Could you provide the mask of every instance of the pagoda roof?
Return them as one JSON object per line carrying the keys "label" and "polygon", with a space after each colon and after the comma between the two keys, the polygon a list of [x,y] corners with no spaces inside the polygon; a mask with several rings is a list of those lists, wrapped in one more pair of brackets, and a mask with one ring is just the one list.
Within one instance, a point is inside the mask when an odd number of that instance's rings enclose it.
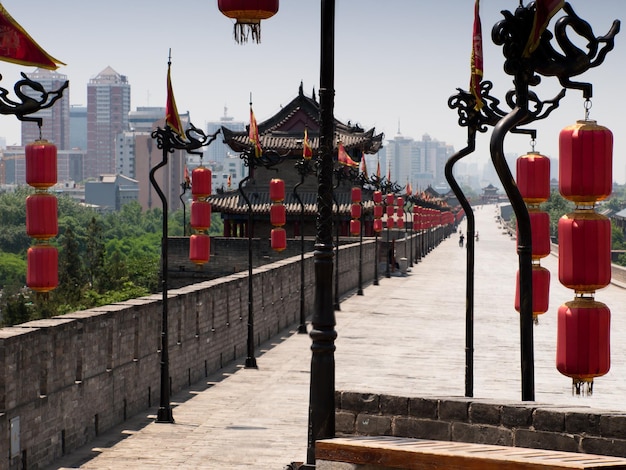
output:
{"label": "pagoda roof", "polygon": [[[289,103],[281,108],[275,115],[264,121],[257,124],[262,149],[271,149],[282,155],[289,154],[295,156],[301,156],[303,147],[302,143],[305,129],[307,130],[309,140],[313,151],[319,149],[319,141],[320,125],[319,121],[320,109],[319,103],[312,97],[305,96],[301,83],[298,95]],[[335,139],[333,145],[336,150],[337,142],[341,141],[347,150],[358,149],[365,153],[376,154],[382,147],[384,133],[376,134],[374,127],[366,131],[358,125],[346,124],[335,119]],[[222,125],[222,131],[224,142],[234,151],[240,153],[251,150],[252,144],[249,138],[249,124],[245,131],[234,131]]]}

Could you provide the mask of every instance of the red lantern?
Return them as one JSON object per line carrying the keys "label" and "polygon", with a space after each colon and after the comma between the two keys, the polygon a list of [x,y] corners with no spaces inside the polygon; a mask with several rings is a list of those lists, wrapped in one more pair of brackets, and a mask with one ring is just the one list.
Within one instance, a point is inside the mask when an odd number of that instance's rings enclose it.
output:
{"label": "red lantern", "polygon": [[564,198],[582,205],[592,205],[597,201],[604,199],[610,195],[612,190],[612,160],[613,136],[610,130],[598,124],[594,121],[578,121],[575,125],[566,128],[561,131],[559,139],[559,189]]}
{"label": "red lantern", "polygon": [[402,197],[398,197],[396,201],[396,205],[399,207],[403,207],[404,205],[404,199]]}
{"label": "red lantern", "polygon": [[386,208],[386,213],[388,217],[392,217],[394,215],[395,211],[395,207],[392,205],[387,205]]}
{"label": "red lantern", "polygon": [[392,217],[388,217],[387,220],[387,228],[392,229],[394,228],[395,224],[395,219]]}
{"label": "red lantern", "polygon": [[611,225],[608,218],[596,213],[592,210],[580,210],[564,215],[559,221],[558,227],[559,233],[559,280],[565,286],[578,292],[593,292],[608,285],[611,279]]}
{"label": "red lantern", "polygon": [[351,205],[351,218],[354,219],[359,219],[361,216],[361,205],[357,203],[355,203]]}
{"label": "red lantern", "polygon": [[[549,305],[550,271],[539,265],[532,265],[532,306],[533,318],[548,311]],[[519,277],[519,272],[518,270],[516,281],[515,304],[516,311],[520,312],[520,300]]]}
{"label": "red lantern", "polygon": [[284,200],[285,196],[285,185],[284,180],[275,178],[270,181],[269,190],[269,196],[272,201],[276,202],[280,202]]}
{"label": "red lantern", "polygon": [[394,195],[390,193],[386,195],[386,205],[389,206],[393,206],[394,204]]}
{"label": "red lantern", "polygon": [[203,166],[199,166],[192,171],[192,183],[191,187],[192,191],[192,195],[194,199],[201,198],[205,198],[211,194],[212,188],[212,174],[211,170]]}
{"label": "red lantern", "polygon": [[397,221],[397,227],[400,229],[404,228],[404,219],[402,218],[398,218]]}
{"label": "red lantern", "polygon": [[273,204],[270,208],[270,221],[273,226],[281,226],[285,225],[286,221],[286,207],[282,204]]}
{"label": "red lantern", "polygon": [[357,219],[352,219],[350,222],[350,233],[353,235],[359,235],[361,230],[361,225],[359,220]]}
{"label": "red lantern", "polygon": [[383,214],[383,207],[380,205],[376,205],[373,209],[374,218],[382,218]]}
{"label": "red lantern", "polygon": [[211,222],[211,204],[203,200],[194,200],[191,205],[191,219],[190,224],[195,230],[202,231],[206,231],[210,228]]}
{"label": "red lantern", "polygon": [[518,188],[522,197],[527,204],[538,204],[548,200],[550,196],[550,159],[536,152],[531,152],[518,158],[516,176]]}
{"label": "red lantern", "polygon": [[396,213],[397,217],[402,218],[404,217],[404,213],[403,206],[398,206],[396,209]]}
{"label": "red lantern", "polygon": [[36,193],[26,198],[26,231],[29,236],[34,238],[43,240],[51,238],[58,234],[57,199],[54,195],[47,193]]}
{"label": "red lantern", "polygon": [[58,252],[56,248],[48,244],[42,244],[30,247],[27,252],[27,283],[28,287],[37,292],[48,292],[54,289],[58,286]]}
{"label": "red lantern", "polygon": [[413,226],[414,230],[421,230],[421,228],[420,219],[418,214],[414,214],[413,217]]}
{"label": "red lantern", "polygon": [[210,257],[210,237],[205,234],[193,234],[190,238],[190,251],[189,258],[191,262],[198,265],[202,265],[208,262]]}
{"label": "red lantern", "polygon": [[[528,211],[531,224],[532,258],[536,260],[548,256],[551,252],[550,223],[549,214],[546,212],[531,208]],[[518,232],[517,240],[519,241],[519,230]],[[516,242],[517,246],[520,245]]]}
{"label": "red lantern", "polygon": [[279,0],[218,0],[218,8],[225,16],[236,20],[234,28],[234,36],[237,43],[246,43],[251,33],[253,42],[259,43],[261,36],[261,21],[272,17],[278,12],[279,6]]}
{"label": "red lantern", "polygon": [[286,247],[286,231],[282,228],[274,228],[271,232],[271,248],[274,250],[279,252],[284,250]]}
{"label": "red lantern", "polygon": [[577,394],[591,394],[592,390],[593,378],[604,375],[610,370],[610,310],[605,304],[589,299],[577,299],[560,306],[558,311],[557,328],[557,350],[556,361],[559,372],[573,379],[573,391]]}
{"label": "red lantern", "polygon": [[383,223],[381,219],[375,219],[373,222],[373,230],[376,232],[381,232],[383,229]]}
{"label": "red lantern", "polygon": [[25,146],[26,183],[38,189],[46,189],[57,183],[57,149],[55,145],[45,140],[39,140]]}
{"label": "red lantern", "polygon": [[382,202],[382,192],[378,190],[377,190],[373,192],[373,202],[376,204],[381,204]]}
{"label": "red lantern", "polygon": [[351,200],[353,203],[356,202],[361,202],[362,198],[362,195],[361,188],[357,187],[353,187],[351,190]]}

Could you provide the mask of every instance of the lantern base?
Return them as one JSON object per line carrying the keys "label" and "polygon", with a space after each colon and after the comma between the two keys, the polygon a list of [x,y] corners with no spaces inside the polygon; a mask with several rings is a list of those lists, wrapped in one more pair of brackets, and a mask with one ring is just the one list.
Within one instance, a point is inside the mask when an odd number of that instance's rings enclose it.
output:
{"label": "lantern base", "polygon": [[574,378],[572,384],[572,395],[579,396],[593,396],[593,378]]}

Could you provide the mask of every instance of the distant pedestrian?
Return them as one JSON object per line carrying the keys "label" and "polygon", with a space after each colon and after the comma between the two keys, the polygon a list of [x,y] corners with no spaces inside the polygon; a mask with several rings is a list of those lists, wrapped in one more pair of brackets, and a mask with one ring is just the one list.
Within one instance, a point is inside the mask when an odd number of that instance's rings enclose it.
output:
{"label": "distant pedestrian", "polygon": [[462,247],[464,246],[464,238],[465,238],[463,234],[461,232],[461,234],[459,238],[459,246]]}

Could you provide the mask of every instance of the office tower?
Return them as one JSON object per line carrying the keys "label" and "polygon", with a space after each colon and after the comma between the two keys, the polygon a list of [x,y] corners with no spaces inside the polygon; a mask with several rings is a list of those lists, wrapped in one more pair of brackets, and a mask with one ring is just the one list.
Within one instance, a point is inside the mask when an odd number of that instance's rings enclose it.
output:
{"label": "office tower", "polygon": [[[55,144],[59,150],[66,150],[70,148],[70,105],[69,88],[65,88],[62,97],[51,106],[28,116],[42,119],[41,137]],[[38,68],[34,72],[26,75],[30,79],[41,84],[47,93],[57,90],[67,81],[67,76],[54,71]],[[40,131],[36,122],[21,122],[21,141],[23,146],[40,138]],[[41,93],[26,86],[21,89],[26,95],[39,101],[42,97]]]}
{"label": "office tower", "polygon": [[86,152],[87,148],[87,107],[80,105],[71,105],[69,110],[70,120],[70,149],[80,149]]}
{"label": "office tower", "polygon": [[130,86],[126,76],[121,75],[111,68],[107,67],[95,77],[91,79],[87,87],[87,153],[84,168],[84,178],[96,178],[104,174],[113,174],[115,170],[115,141],[117,134],[129,129],[128,122],[130,107]]}
{"label": "office tower", "polygon": [[[209,162],[219,163],[223,163],[227,160],[230,149],[227,145],[223,143],[223,139],[220,134],[216,139],[208,148],[205,152],[204,159]],[[234,118],[227,115],[228,108],[224,106],[224,115],[216,122],[207,122],[207,135],[211,135],[213,134],[224,126],[233,131],[242,131],[246,129],[246,123],[239,121],[234,121]]]}

